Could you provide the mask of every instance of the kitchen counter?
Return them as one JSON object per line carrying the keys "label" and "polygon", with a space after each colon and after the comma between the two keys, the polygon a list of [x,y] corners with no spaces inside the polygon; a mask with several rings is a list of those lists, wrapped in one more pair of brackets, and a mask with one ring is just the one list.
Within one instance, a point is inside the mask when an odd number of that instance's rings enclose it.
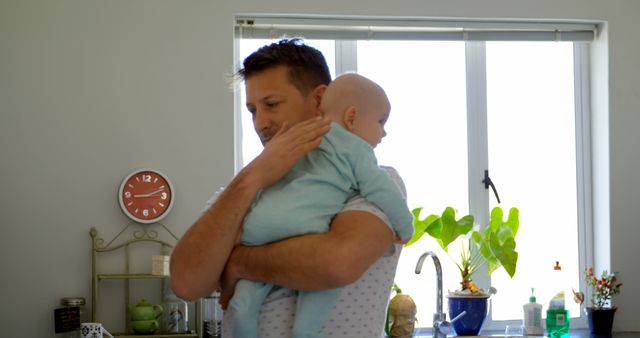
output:
{"label": "kitchen counter", "polygon": [[[570,338],[640,338],[640,332],[615,332],[610,336],[595,335],[591,335],[588,329],[577,329],[569,331]],[[485,332],[483,331],[481,336],[475,336],[475,338],[479,338],[488,337],[492,338],[499,337],[505,337],[504,332],[496,331],[489,331]],[[415,338],[425,338],[432,337],[431,335],[416,335]],[[530,336],[526,336],[533,338],[541,338],[539,337]],[[472,337],[470,336],[456,336],[459,337]],[[455,335],[448,337],[456,337]],[[511,337],[517,337],[515,336],[508,336]]]}

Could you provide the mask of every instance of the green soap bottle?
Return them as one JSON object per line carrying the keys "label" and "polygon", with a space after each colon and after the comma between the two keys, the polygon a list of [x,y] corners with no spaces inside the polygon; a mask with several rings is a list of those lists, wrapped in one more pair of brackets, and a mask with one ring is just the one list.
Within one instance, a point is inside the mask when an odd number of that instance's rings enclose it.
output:
{"label": "green soap bottle", "polygon": [[569,311],[565,309],[554,309],[550,310],[547,310],[547,314],[546,323],[548,333],[548,337],[553,338],[569,337],[569,332],[570,322]]}
{"label": "green soap bottle", "polygon": [[[553,297],[549,304],[549,308],[546,313],[547,315],[546,319],[547,333],[549,338],[560,338],[569,337],[570,320],[569,311],[565,309],[565,298],[564,291],[561,291]],[[554,274],[561,274],[561,267],[558,261],[554,268]],[[557,278],[557,280],[562,281],[562,278]]]}

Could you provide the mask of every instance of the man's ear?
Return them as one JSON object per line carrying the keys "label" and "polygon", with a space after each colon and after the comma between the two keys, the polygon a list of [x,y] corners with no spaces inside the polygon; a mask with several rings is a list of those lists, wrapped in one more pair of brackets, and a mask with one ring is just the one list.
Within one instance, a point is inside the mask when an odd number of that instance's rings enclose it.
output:
{"label": "man's ear", "polygon": [[315,88],[314,88],[312,93],[316,106],[319,107],[323,96],[326,91],[327,87],[327,85],[320,85]]}
{"label": "man's ear", "polygon": [[343,115],[343,122],[347,129],[347,130],[352,131],[355,129],[355,121],[357,113],[357,109],[353,106],[349,106]]}
{"label": "man's ear", "polygon": [[325,114],[320,110],[321,102],[322,98],[327,89],[327,85],[320,85],[313,89],[313,90],[311,94],[314,101],[315,109],[315,115],[318,116],[322,116]]}

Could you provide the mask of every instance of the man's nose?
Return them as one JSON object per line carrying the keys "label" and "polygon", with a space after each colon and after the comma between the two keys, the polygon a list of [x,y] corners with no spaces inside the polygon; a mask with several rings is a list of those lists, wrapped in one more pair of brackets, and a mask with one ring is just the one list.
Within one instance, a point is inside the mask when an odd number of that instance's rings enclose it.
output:
{"label": "man's nose", "polygon": [[271,123],[271,120],[266,116],[258,110],[254,111],[253,120],[254,127],[256,131],[261,131],[270,127]]}

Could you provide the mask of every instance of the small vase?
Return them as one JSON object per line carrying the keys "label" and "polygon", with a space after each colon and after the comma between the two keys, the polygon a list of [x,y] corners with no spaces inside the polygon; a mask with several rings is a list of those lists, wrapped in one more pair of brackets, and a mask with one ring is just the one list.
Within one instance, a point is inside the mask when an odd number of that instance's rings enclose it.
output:
{"label": "small vase", "polygon": [[612,327],[616,310],[616,308],[599,308],[587,307],[586,310],[587,313],[590,332],[595,335],[610,335],[612,331]]}
{"label": "small vase", "polygon": [[489,296],[477,297],[468,297],[448,295],[449,313],[450,318],[454,318],[464,311],[467,313],[453,323],[454,330],[458,336],[477,336],[488,313],[488,300]]}

